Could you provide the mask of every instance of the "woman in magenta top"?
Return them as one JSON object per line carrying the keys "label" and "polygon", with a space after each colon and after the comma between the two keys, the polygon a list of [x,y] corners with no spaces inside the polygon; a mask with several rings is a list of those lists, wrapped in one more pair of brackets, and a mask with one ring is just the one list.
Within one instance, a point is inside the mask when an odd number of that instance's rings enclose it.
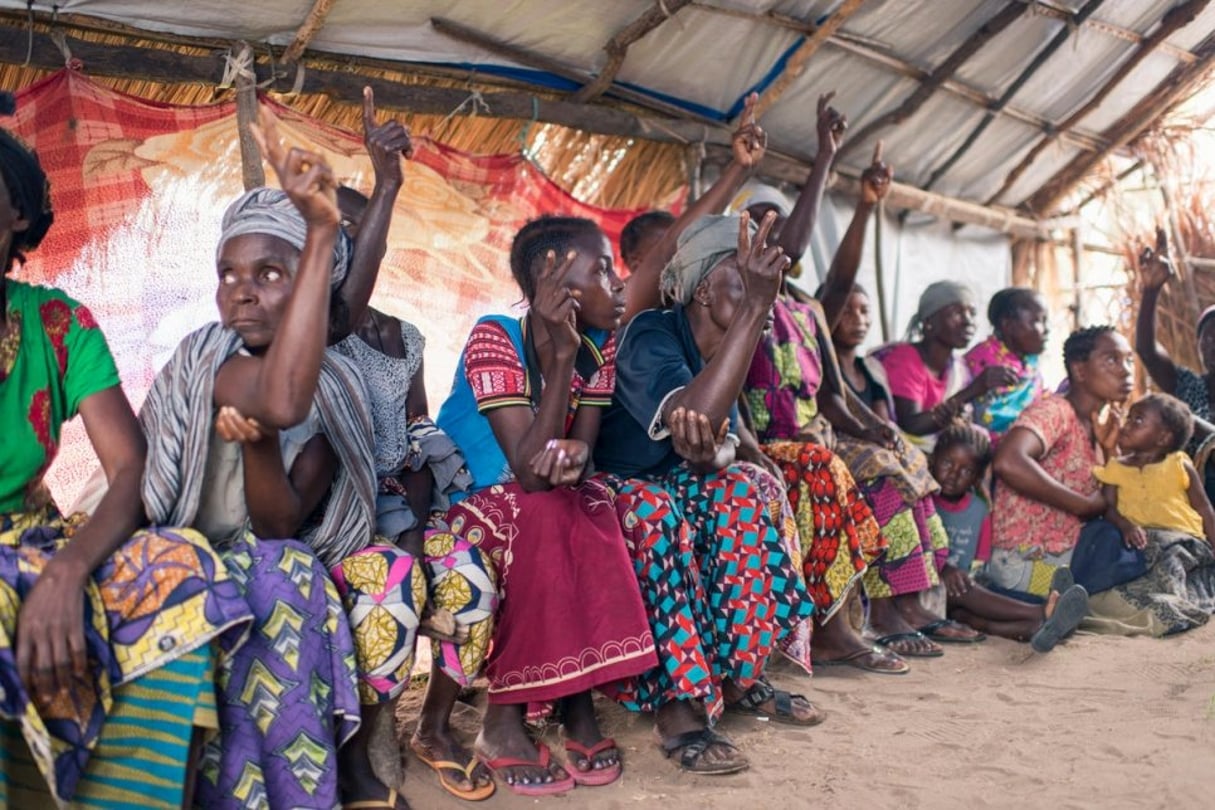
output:
{"label": "woman in magenta top", "polygon": [[1016,383],[1015,371],[999,364],[988,368],[971,380],[958,352],[966,347],[974,336],[976,311],[974,294],[966,285],[950,281],[938,281],[928,286],[921,295],[916,313],[908,330],[909,341],[879,348],[873,353],[885,370],[893,398],[898,425],[911,440],[926,451],[931,450],[937,433],[966,410],[969,403],[992,390]]}

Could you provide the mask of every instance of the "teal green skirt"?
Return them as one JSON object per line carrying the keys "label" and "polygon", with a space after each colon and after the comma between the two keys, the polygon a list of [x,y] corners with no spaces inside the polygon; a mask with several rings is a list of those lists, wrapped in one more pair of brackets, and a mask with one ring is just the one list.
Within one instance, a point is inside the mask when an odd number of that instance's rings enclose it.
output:
{"label": "teal green skirt", "polygon": [[[72,802],[72,808],[175,810],[181,807],[193,728],[218,729],[214,684],[214,653],[208,644],[113,690],[113,704]],[[24,740],[18,722],[0,720],[0,807],[23,808],[54,807],[54,802]]]}

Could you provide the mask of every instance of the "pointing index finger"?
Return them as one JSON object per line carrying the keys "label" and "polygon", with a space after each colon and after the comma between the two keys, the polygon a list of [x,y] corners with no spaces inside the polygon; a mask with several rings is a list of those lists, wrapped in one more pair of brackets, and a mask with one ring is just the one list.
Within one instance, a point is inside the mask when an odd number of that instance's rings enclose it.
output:
{"label": "pointing index finger", "polygon": [[363,123],[365,132],[372,130],[376,125],[376,118],[374,102],[374,90],[369,86],[364,86],[363,91]]}
{"label": "pointing index finger", "polygon": [[880,138],[875,145],[873,155],[873,163],[877,164],[882,162],[882,155],[884,147],[884,141]]}
{"label": "pointing index finger", "polygon": [[744,108],[742,122],[744,126],[756,124],[756,108],[759,97],[757,92],[751,92],[746,98],[744,102]]}

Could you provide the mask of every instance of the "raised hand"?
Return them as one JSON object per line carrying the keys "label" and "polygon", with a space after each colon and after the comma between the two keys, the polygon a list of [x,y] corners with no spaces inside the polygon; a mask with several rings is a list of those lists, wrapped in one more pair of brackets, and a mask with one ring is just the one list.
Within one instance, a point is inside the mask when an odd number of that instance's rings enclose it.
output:
{"label": "raised hand", "polygon": [[732,135],[732,147],[733,159],[740,165],[748,168],[757,167],[766,152],[767,138],[766,132],[757,124],[755,109],[759,98],[758,94],[753,92],[746,98],[739,128]]}
{"label": "raised hand", "polygon": [[275,170],[281,187],[310,225],[339,225],[340,215],[336,200],[336,181],[331,169],[319,153],[292,147],[288,150],[284,146],[274,118],[263,106],[260,111],[260,124],[251,126],[251,132],[263,155]]}
{"label": "raised hand", "polygon": [[848,125],[847,117],[830,105],[830,101],[836,94],[835,90],[819,97],[817,105],[817,123],[816,127],[818,142],[817,148],[819,155],[833,157],[842,143],[844,133]]}
{"label": "raised hand", "polygon": [[215,420],[216,433],[225,441],[244,444],[259,442],[267,435],[257,420],[243,416],[234,406],[221,406]]}
{"label": "raised hand", "polygon": [[377,124],[373,89],[368,86],[363,89],[363,115],[364,143],[370,157],[377,182],[393,182],[399,186],[403,181],[401,155],[410,160],[414,152],[409,130],[396,120],[391,120],[381,125]]}
{"label": "raised hand", "polygon": [[679,407],[671,412],[667,420],[674,449],[679,456],[695,466],[707,466],[714,462],[722,445],[726,440],[729,427],[729,421],[724,419],[716,434],[706,414]]}
{"label": "raised hand", "polygon": [[873,205],[885,198],[889,191],[893,178],[893,169],[882,160],[883,141],[879,140],[875,146],[872,163],[861,175],[861,196],[863,202]]}
{"label": "raised hand", "polygon": [[548,442],[545,447],[530,460],[529,465],[534,475],[547,481],[553,487],[576,485],[581,478],[589,459],[589,447],[584,441],[573,439],[553,439]]}
{"label": "raised hand", "polygon": [[566,281],[577,257],[577,252],[570,249],[559,266],[554,250],[546,253],[544,266],[537,280],[536,289],[530,307],[531,311],[548,331],[556,351],[560,356],[571,357],[575,355],[581,343],[581,338],[577,324],[577,313],[580,308],[580,292],[567,285]]}
{"label": "raised hand", "polygon": [[1155,250],[1150,246],[1145,246],[1139,257],[1139,273],[1143,289],[1160,289],[1172,278],[1176,275],[1176,271],[1169,259],[1168,252],[1168,240],[1166,231],[1161,227],[1157,227]]}
{"label": "raised hand", "polygon": [[764,217],[753,240],[749,228],[751,218],[745,210],[740,216],[737,262],[741,279],[745,290],[746,300],[769,304],[774,301],[786,270],[790,265],[790,259],[778,245],[767,246],[768,237],[776,218],[776,211],[769,211]]}

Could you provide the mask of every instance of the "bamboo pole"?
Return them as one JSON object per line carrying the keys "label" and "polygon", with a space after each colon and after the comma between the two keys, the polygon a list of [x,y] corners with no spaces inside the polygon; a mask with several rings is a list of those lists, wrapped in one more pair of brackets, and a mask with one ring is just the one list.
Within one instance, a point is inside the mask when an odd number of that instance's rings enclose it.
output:
{"label": "bamboo pole", "polygon": [[1067,193],[1113,150],[1129,143],[1171,109],[1190,95],[1208,79],[1215,64],[1215,33],[1205,38],[1195,52],[1200,58],[1196,63],[1177,67],[1137,104],[1107,129],[1104,135],[1110,143],[1106,150],[1093,154],[1083,154],[1078,156],[1060,171],[1021,207],[1028,211],[1051,211],[1058,205]]}
{"label": "bamboo pole", "polygon": [[[981,136],[995,119],[995,111],[1008,104],[1016,94],[1037,72],[1068,40],[1075,29],[1070,25],[1065,25],[1035,56],[1032,60],[1001,95],[992,110],[985,113],[979,124],[974,128],[965,140],[943,164],[933,171],[922,187],[929,191],[978,141]],[[1074,16],[1074,25],[1079,26],[1102,6],[1105,0],[1088,0],[1085,4]]]}
{"label": "bamboo pole", "polygon": [[574,93],[570,100],[576,103],[586,103],[598,97],[612,87],[616,76],[623,64],[629,47],[672,17],[681,9],[689,4],[692,0],[664,0],[647,9],[644,13],[610,39],[604,46],[608,58],[604,67],[593,80]]}
{"label": "bamboo pole", "polygon": [[945,82],[954,76],[958,68],[985,45],[1027,12],[1028,8],[1021,0],[1012,0],[991,17],[973,34],[947,57],[943,62],[921,81],[916,90],[902,102],[898,108],[879,117],[868,123],[846,141],[837,156],[837,161],[884,128],[901,124],[913,116]]}
{"label": "bamboo pole", "polygon": [[1211,0],[1189,0],[1181,5],[1173,7],[1164,14],[1159,25],[1148,38],[1143,39],[1127,61],[1122,64],[1111,78],[1092,98],[1060,124],[1057,131],[1047,133],[1006,177],[1000,189],[987,200],[988,204],[994,203],[1010,189],[1039,156],[1065,132],[1075,126],[1098,107],[1131,73],[1145,59],[1160,48],[1172,34],[1191,23],[1209,4]]}
{"label": "bamboo pole", "polygon": [[824,43],[834,35],[850,17],[860,10],[867,0],[844,0],[836,11],[822,25],[815,28],[813,32],[805,36],[801,45],[789,58],[784,69],[761,95],[755,109],[755,117],[760,117],[775,104],[778,99],[794,84],[804,71],[810,59]]}
{"label": "bamboo pole", "polygon": [[323,26],[326,18],[336,0],[315,0],[314,4],[298,30],[293,40],[283,54],[280,61],[284,64],[296,62]]}

